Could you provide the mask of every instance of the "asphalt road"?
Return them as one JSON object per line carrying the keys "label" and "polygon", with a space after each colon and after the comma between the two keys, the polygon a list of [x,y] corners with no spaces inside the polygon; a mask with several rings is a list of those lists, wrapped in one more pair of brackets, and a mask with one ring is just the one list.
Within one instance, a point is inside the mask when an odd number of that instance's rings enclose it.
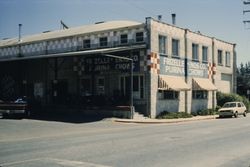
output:
{"label": "asphalt road", "polygon": [[131,166],[150,167],[154,166],[173,167],[213,167],[217,166],[222,167],[250,167],[250,114],[247,118],[242,117],[236,118],[211,120],[182,123],[150,125],[146,124],[132,124],[116,123],[109,120],[96,121],[83,123],[77,123],[24,119],[22,120],[0,119],[0,166],[3,167],[40,167],[44,166],[55,167],[90,167],[113,166],[122,166],[126,167]]}

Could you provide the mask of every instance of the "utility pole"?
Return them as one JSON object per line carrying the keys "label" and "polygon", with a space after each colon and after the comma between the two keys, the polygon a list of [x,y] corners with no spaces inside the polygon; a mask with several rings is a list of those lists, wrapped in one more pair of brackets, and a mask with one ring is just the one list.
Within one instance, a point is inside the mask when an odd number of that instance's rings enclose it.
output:
{"label": "utility pole", "polygon": [[[243,20],[244,25],[246,26],[246,25],[249,25],[250,24],[250,20]],[[250,5],[250,0],[245,0],[243,2],[244,5]],[[245,15],[246,13],[250,13],[250,10],[243,10],[243,15]],[[249,29],[248,27],[247,29]],[[249,27],[249,26],[248,26]]]}

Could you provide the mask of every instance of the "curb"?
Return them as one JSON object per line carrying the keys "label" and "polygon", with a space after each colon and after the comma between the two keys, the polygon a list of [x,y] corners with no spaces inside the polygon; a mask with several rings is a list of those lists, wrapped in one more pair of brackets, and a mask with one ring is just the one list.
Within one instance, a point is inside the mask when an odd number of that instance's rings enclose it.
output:
{"label": "curb", "polygon": [[158,124],[175,123],[188,122],[195,121],[208,120],[217,119],[218,117],[218,115],[215,115],[211,116],[200,116],[191,118],[175,119],[144,119],[140,120],[126,119],[114,119],[113,122],[128,123],[132,123],[149,124]]}

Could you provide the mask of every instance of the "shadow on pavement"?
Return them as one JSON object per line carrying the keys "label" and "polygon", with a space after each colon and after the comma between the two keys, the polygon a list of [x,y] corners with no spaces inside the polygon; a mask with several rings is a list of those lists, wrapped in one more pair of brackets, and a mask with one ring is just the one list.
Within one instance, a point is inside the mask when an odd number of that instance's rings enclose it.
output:
{"label": "shadow on pavement", "polygon": [[95,114],[91,115],[83,113],[77,112],[42,112],[44,113],[39,113],[31,114],[27,119],[39,120],[50,121],[62,122],[69,123],[77,123],[75,124],[83,123],[87,123],[100,121],[108,117],[106,117],[102,115]]}

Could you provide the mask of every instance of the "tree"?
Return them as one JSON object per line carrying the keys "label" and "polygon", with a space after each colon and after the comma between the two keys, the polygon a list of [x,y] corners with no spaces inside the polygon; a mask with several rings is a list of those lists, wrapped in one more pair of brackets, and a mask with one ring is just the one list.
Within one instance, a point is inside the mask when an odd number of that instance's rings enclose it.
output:
{"label": "tree", "polygon": [[247,90],[250,90],[250,61],[246,63],[245,64],[244,66],[242,62],[237,70],[237,93],[243,96],[245,96],[249,98],[249,95],[247,94]]}

